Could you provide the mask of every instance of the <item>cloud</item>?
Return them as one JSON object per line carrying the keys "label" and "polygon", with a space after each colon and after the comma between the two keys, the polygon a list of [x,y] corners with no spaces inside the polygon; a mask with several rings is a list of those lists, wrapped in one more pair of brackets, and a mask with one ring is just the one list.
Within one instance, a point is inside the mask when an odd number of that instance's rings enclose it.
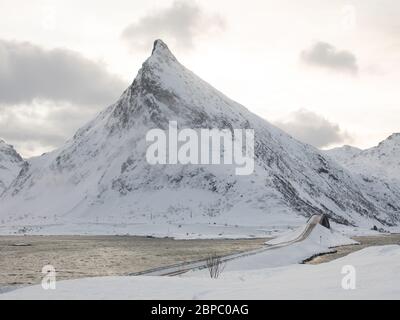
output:
{"label": "cloud", "polygon": [[107,72],[105,68],[99,63],[94,62],[73,51],[62,49],[45,50],[39,46],[26,42],[25,43],[0,40],[0,105],[23,104],[31,103],[35,100],[49,100],[61,102],[66,102],[83,105],[99,105],[104,106],[113,102],[126,88],[126,84],[119,78]]}
{"label": "cloud", "polygon": [[343,50],[338,50],[330,44],[325,42],[317,42],[308,49],[302,51],[300,55],[301,60],[308,65],[328,68],[332,70],[347,72],[352,74],[356,74],[358,72],[357,59],[355,55],[349,51]]}
{"label": "cloud", "polygon": [[51,102],[43,102],[42,100],[38,106],[35,102],[29,105],[15,105],[10,107],[0,106],[0,138],[4,139],[7,143],[13,144],[20,153],[25,157],[31,157],[54,149],[58,147],[74,134],[75,130],[94,117],[97,112],[95,108],[83,108],[66,103],[55,105]]}
{"label": "cloud", "polygon": [[134,50],[147,50],[155,39],[162,38],[168,42],[173,42],[174,47],[179,47],[183,49],[191,49],[194,45],[194,41],[198,36],[213,34],[224,29],[225,23],[223,19],[217,15],[210,15],[204,12],[196,3],[188,1],[175,1],[171,6],[151,13],[143,17],[136,22],[128,26],[122,33],[122,37]]}
{"label": "cloud", "polygon": [[352,140],[348,133],[342,130],[338,125],[311,111],[300,109],[290,114],[287,120],[274,122],[274,124],[300,141],[310,144],[318,148],[327,147],[334,144],[348,142]]}

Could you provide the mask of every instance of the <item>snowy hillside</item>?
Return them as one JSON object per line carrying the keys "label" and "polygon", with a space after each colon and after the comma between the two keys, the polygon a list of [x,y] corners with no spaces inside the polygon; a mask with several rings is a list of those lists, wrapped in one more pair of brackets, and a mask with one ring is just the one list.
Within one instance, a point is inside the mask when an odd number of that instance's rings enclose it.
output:
{"label": "snowy hillside", "polygon": [[[143,65],[132,85],[125,91],[117,102],[106,109],[92,121],[78,131],[72,139],[59,149],[32,160],[1,198],[0,217],[9,225],[21,225],[62,224],[73,221],[79,223],[138,224],[155,225],[164,223],[179,224],[205,223],[250,226],[263,226],[279,221],[293,221],[319,213],[327,213],[334,221],[346,224],[371,226],[380,222],[385,225],[398,224],[400,220],[398,207],[388,205],[388,201],[400,203],[400,191],[382,186],[382,192],[376,195],[357,177],[313,147],[302,143],[252,113],[213,88],[179,63],[163,42],[159,40],[154,45],[152,55]],[[248,176],[236,176],[232,165],[149,165],[145,157],[147,146],[145,139],[147,131],[154,128],[167,129],[169,121],[177,121],[179,128],[255,129],[255,173]]]}
{"label": "snowy hillside", "polygon": [[24,161],[19,154],[15,151],[13,147],[7,144],[2,140],[0,138],[0,196],[5,190],[12,182],[18,175],[21,169],[24,164]]}
{"label": "snowy hillside", "polygon": [[400,181],[400,133],[394,133],[385,140],[383,141],[377,146],[365,150],[361,150],[351,147],[343,147],[327,151],[327,154],[332,157],[337,161],[351,170],[359,173],[368,174],[378,177],[384,177],[389,180],[395,180]]}
{"label": "snowy hillside", "polygon": [[381,203],[381,207],[394,210],[400,213],[400,204],[396,195],[400,193],[400,133],[394,133],[389,137],[377,146],[369,149],[363,150],[347,146],[326,151],[327,155],[345,167],[353,173],[354,178],[362,187],[365,193],[370,197]]}

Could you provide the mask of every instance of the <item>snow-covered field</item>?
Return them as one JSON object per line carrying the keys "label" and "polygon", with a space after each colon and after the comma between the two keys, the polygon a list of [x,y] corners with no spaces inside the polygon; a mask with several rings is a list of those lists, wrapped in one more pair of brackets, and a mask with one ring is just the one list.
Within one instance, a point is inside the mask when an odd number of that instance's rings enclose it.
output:
{"label": "snow-covered field", "polygon": [[[109,277],[67,281],[57,283],[57,289],[44,291],[40,286],[24,288],[0,295],[0,299],[158,299],[400,299],[400,245],[379,247],[371,247],[326,264],[314,265],[304,265],[294,264],[282,267],[264,268],[255,270],[227,271],[217,280],[208,279],[201,273],[183,277]],[[352,290],[346,290],[342,288],[342,281],[345,276],[342,272],[342,268],[347,265],[353,265],[356,271],[356,288]]]}
{"label": "snow-covered field", "polygon": [[[66,222],[60,223],[60,221],[45,224],[45,223],[27,225],[24,223],[13,225],[0,225],[0,235],[41,235],[45,236],[52,235],[119,235],[142,236],[150,236],[158,238],[162,238],[167,237],[177,239],[233,239],[264,238],[279,237],[285,234],[290,234],[294,230],[300,230],[307,220],[302,217],[290,217],[282,216],[271,219],[270,223],[257,226],[238,224],[233,225],[225,223],[220,219],[214,219],[218,222],[190,223],[117,223],[102,223]],[[350,237],[357,236],[368,236],[379,235],[380,233],[369,228],[354,227],[331,223],[334,229],[345,235]],[[393,233],[400,233],[400,227],[393,227],[385,229]],[[280,237],[277,241],[281,241]]]}
{"label": "snow-covered field", "polygon": [[[58,282],[56,290],[44,290],[40,285],[23,288],[0,295],[0,299],[162,299],[400,299],[400,245],[392,245],[367,248],[331,262],[318,265],[299,264],[305,259],[317,254],[331,251],[334,246],[354,244],[353,240],[349,239],[338,232],[329,230],[318,224],[305,240],[283,247],[240,258],[227,263],[223,272],[218,279],[210,279],[207,269],[190,272],[181,276],[171,277],[152,277],[148,276],[130,277],[105,277],[63,281]],[[355,289],[346,289],[342,287],[343,279],[349,275],[342,273],[345,266],[353,266],[355,271]],[[279,237],[281,241],[289,241],[297,237],[302,228]]]}
{"label": "snow-covered field", "polygon": [[169,224],[165,223],[153,224],[138,223],[134,224],[93,223],[73,223],[57,224],[20,226],[0,226],[0,235],[21,235],[25,234],[30,235],[120,235],[143,236],[149,236],[161,238],[168,237],[176,239],[216,239],[220,238],[227,239],[237,239],[274,237],[305,223],[299,220],[298,224],[289,224],[284,222],[263,226],[248,226],[206,223],[186,224]]}
{"label": "snow-covered field", "polygon": [[246,221],[247,216],[241,215],[237,215],[233,225],[232,222],[232,217],[221,216],[212,218],[207,217],[196,223],[192,221],[183,221],[179,223],[168,223],[160,221],[145,220],[139,223],[131,223],[121,220],[117,217],[112,217],[114,221],[102,221],[86,223],[78,219],[52,220],[48,219],[42,220],[18,221],[12,224],[0,224],[0,235],[110,235],[152,236],[161,238],[166,237],[177,239],[216,239],[220,238],[227,239],[264,238],[275,237],[282,233],[290,231],[306,223],[308,218],[284,214],[279,215],[270,215],[268,223],[257,224],[260,220],[252,221]]}

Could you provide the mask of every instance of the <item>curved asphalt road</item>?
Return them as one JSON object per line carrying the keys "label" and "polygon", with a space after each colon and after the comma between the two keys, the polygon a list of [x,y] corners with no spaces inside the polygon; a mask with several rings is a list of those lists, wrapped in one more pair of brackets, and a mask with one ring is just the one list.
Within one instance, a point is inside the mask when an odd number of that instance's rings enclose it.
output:
{"label": "curved asphalt road", "polygon": [[[223,263],[231,260],[248,256],[271,250],[277,249],[283,247],[305,240],[309,236],[316,225],[321,223],[323,216],[321,215],[313,215],[308,221],[302,233],[296,238],[292,240],[273,245],[269,245],[263,248],[250,251],[220,257]],[[185,273],[191,270],[197,270],[203,269],[207,267],[207,260],[200,260],[196,261],[182,263],[165,267],[161,267],[148,270],[140,272],[129,274],[129,276],[173,276]]]}

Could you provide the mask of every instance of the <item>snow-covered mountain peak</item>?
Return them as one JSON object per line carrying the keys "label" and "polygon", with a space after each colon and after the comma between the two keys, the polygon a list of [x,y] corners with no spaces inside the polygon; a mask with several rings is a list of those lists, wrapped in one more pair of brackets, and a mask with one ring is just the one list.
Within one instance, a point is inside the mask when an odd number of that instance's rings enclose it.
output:
{"label": "snow-covered mountain peak", "polygon": [[400,180],[400,133],[394,133],[381,142],[376,146],[365,150],[351,149],[347,149],[344,147],[330,150],[325,152],[330,156],[343,165],[352,171],[360,173],[366,176],[371,176],[384,178],[390,181],[393,180]]}
{"label": "snow-covered mountain peak", "polygon": [[393,134],[389,136],[389,137],[378,144],[378,146],[367,149],[362,152],[363,157],[364,156],[377,157],[377,159],[391,159],[395,160],[399,159],[400,153],[400,134],[398,133],[393,133]]}
{"label": "snow-covered mountain peak", "polygon": [[131,85],[112,108],[113,117],[108,122],[108,126],[114,133],[116,128],[132,128],[135,124],[144,125],[148,128],[152,127],[167,128],[169,120],[178,120],[180,126],[189,126],[193,128],[204,127],[224,127],[224,120],[227,114],[234,114],[234,118],[239,120],[237,127],[246,127],[247,120],[243,116],[249,114],[248,110],[230,99],[214,88],[180,63],[162,40],[156,40],[151,55],[143,64],[136,77]]}
{"label": "snow-covered mountain peak", "polygon": [[391,135],[386,139],[379,144],[378,147],[381,146],[385,145],[396,146],[400,147],[400,133],[394,133]]}
{"label": "snow-covered mountain peak", "polygon": [[394,133],[387,139],[400,139],[400,132],[396,132],[398,133]]}
{"label": "snow-covered mountain peak", "polygon": [[0,147],[1,151],[3,149],[7,149],[11,146],[7,144],[4,140],[0,138]]}
{"label": "snow-covered mountain peak", "polygon": [[[316,213],[327,213],[334,221],[349,224],[376,224],[377,219],[383,224],[398,224],[397,207],[390,207],[381,194],[375,197],[369,196],[376,193],[363,193],[364,182],[353,179],[351,174],[312,146],[303,144],[227,97],[181,64],[161,40],[156,40],[151,55],[143,64],[131,86],[124,92],[117,102],[106,109],[87,125],[80,129],[74,137],[58,150],[31,161],[1,198],[0,216],[7,217],[9,223],[20,222],[19,218],[24,217],[26,223],[38,223],[43,216],[45,221],[72,221],[125,223],[189,223],[218,223],[262,226],[307,217]],[[183,164],[169,165],[150,165],[146,160],[146,133],[153,128],[168,129],[169,121],[176,121],[179,128],[240,129],[253,129],[255,133],[254,150],[255,171],[251,176],[235,176],[233,166]],[[400,197],[400,191],[383,189],[396,202]]]}
{"label": "snow-covered mountain peak", "polygon": [[19,162],[23,161],[21,156],[17,153],[12,145],[7,144],[4,140],[0,139],[0,161],[5,159],[6,155],[8,158],[8,160],[15,162]]}
{"label": "snow-covered mountain peak", "polygon": [[24,163],[25,163],[21,156],[16,152],[13,146],[7,144],[4,140],[0,139],[0,195],[5,190],[18,175]]}
{"label": "snow-covered mountain peak", "polygon": [[[107,126],[114,132],[116,128],[132,128],[134,123],[151,121],[156,123],[157,126],[164,127],[161,122],[161,115],[165,113],[176,97],[174,87],[182,88],[181,79],[184,77],[183,74],[188,71],[181,65],[165,43],[161,40],[155,40],[150,57],[143,63],[133,82],[125,91],[117,102],[109,108],[112,112],[112,117],[109,118]],[[155,104],[155,100],[161,100],[164,104],[161,106]]]}
{"label": "snow-covered mountain peak", "polygon": [[176,60],[175,56],[172,53],[165,42],[159,39],[154,41],[153,49],[151,54],[153,57],[157,57],[165,59],[169,59]]}
{"label": "snow-covered mountain peak", "polygon": [[159,39],[154,42],[152,51],[150,56],[144,63],[142,69],[147,70],[146,66],[152,68],[150,67],[156,68],[162,70],[167,66],[171,66],[176,63],[179,63],[177,59],[166,44],[161,40]]}

